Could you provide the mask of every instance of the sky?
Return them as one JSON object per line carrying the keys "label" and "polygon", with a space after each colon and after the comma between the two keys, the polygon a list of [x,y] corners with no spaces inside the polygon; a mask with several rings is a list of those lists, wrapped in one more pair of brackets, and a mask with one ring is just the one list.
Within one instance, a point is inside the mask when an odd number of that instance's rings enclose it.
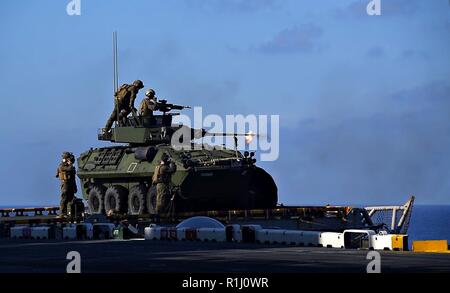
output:
{"label": "sky", "polygon": [[27,205],[53,205],[59,203],[59,182],[54,176],[62,151],[72,151],[77,155],[90,148],[108,145],[96,139],[97,129],[103,127],[112,109],[112,31],[119,31],[119,83],[142,79],[147,87],[155,88],[158,96],[185,105],[202,106],[205,114],[260,114],[280,116],[280,155],[277,161],[258,163],[274,177],[279,189],[279,202],[292,205],[357,204],[401,204],[414,194],[419,204],[450,204],[450,2],[446,0],[381,0],[381,16],[368,16],[365,9],[370,0],[148,0],[81,0],[81,16],[68,16],[65,10],[69,0],[2,0],[0,6],[0,138],[0,184],[0,206]]}

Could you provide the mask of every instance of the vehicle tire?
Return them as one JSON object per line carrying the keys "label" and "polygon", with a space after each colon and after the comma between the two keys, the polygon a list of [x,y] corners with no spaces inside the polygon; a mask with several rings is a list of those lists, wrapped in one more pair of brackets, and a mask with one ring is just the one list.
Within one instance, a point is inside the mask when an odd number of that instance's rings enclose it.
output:
{"label": "vehicle tire", "polygon": [[96,185],[90,189],[88,196],[88,206],[91,214],[101,214],[104,210],[104,203],[105,189],[104,187],[100,185]]}
{"label": "vehicle tire", "polygon": [[139,215],[144,214],[146,207],[146,202],[147,188],[143,184],[132,187],[129,193],[128,200],[128,214],[131,215]]}
{"label": "vehicle tire", "polygon": [[149,214],[157,214],[156,209],[156,194],[157,196],[156,189],[156,185],[152,185],[149,189],[147,193],[147,209]]}
{"label": "vehicle tire", "polygon": [[110,211],[121,213],[125,213],[127,210],[127,190],[124,188],[120,186],[111,186],[106,190],[105,195],[104,203],[106,214]]}

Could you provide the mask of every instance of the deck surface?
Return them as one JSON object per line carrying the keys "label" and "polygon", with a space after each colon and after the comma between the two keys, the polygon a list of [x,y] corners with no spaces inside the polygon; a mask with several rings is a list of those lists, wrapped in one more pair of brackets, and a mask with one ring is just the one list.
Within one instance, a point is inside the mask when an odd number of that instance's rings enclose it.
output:
{"label": "deck surface", "polygon": [[[368,251],[309,247],[298,247],[267,245],[226,243],[178,242],[134,240],[107,240],[63,242],[59,241],[0,240],[0,272],[65,272],[68,261],[65,257],[69,251],[78,251],[81,256],[81,272],[351,272],[364,273],[369,262],[366,258]],[[381,251],[381,272],[450,272],[450,254],[443,254]]]}

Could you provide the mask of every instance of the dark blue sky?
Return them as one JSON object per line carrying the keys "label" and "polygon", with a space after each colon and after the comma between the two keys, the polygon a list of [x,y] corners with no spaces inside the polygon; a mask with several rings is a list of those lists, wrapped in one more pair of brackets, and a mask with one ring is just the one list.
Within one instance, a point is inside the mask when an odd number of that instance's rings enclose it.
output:
{"label": "dark blue sky", "polygon": [[279,161],[262,163],[278,183],[281,201],[287,204],[379,204],[402,203],[411,194],[416,194],[419,204],[450,204],[450,6],[448,0],[382,0],[382,17],[368,17],[365,7],[370,0],[301,1],[297,0],[214,0],[117,1],[82,0],[81,16],[67,16],[66,11],[67,0],[39,0],[33,1],[3,0],[0,6],[0,113],[1,121],[0,205],[17,205],[54,204],[58,202],[59,188],[54,173],[62,151],[69,150],[77,154],[91,147],[105,145],[96,140],[97,129],[103,126],[112,109],[111,35],[113,30],[119,31],[120,82],[130,82],[138,78],[157,90],[158,95],[183,104],[203,107],[204,114],[279,114],[281,126],[281,150]]}

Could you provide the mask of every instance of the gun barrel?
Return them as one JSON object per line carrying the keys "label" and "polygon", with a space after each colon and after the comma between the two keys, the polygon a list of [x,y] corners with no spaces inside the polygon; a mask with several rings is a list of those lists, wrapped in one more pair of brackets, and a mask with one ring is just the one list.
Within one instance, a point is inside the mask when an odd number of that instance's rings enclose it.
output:
{"label": "gun barrel", "polygon": [[192,108],[190,106],[186,106],[173,104],[168,104],[169,107],[176,108]]}
{"label": "gun barrel", "polygon": [[243,137],[252,136],[256,136],[256,134],[249,133],[245,134],[241,133],[215,133],[205,132],[204,136],[245,136]]}
{"label": "gun barrel", "polygon": [[216,136],[221,137],[219,136],[226,137],[234,137],[236,141],[237,137],[244,137],[246,142],[248,144],[252,142],[255,137],[258,137],[258,134],[252,133],[252,132],[244,134],[245,133],[219,133],[209,132],[204,129],[191,129],[191,137],[198,139],[198,138],[205,137],[214,137]]}
{"label": "gun barrel", "polygon": [[178,110],[187,109],[185,108],[191,109],[191,107],[189,106],[185,106],[181,105],[171,104],[165,102],[161,102],[157,104],[158,109],[164,112],[167,112],[171,110]]}

